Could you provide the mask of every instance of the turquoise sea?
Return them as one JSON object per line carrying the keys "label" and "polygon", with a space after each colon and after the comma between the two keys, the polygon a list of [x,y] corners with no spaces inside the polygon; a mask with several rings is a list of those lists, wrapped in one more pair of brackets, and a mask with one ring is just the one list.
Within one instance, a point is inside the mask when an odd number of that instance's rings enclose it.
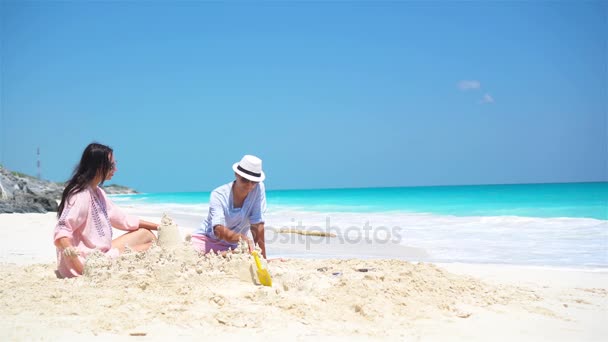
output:
{"label": "turquoise sea", "polygon": [[[267,190],[267,200],[269,208],[289,208],[309,211],[326,212],[390,212],[423,213],[462,216],[502,216],[591,218],[608,221],[608,182],[600,183],[576,183],[454,186],[370,188],[341,189],[285,190]],[[126,199],[146,203],[208,204],[210,192],[182,192],[180,193],[154,193],[118,196]]]}
{"label": "turquoise sea", "polygon": [[[592,183],[452,186],[305,190],[267,190],[266,224],[268,228],[296,228],[308,230],[329,230],[339,236],[354,236],[355,240],[348,240],[343,243],[355,243],[363,238],[372,238],[380,249],[391,247],[385,241],[403,246],[422,249],[429,255],[421,261],[514,264],[546,266],[608,268],[608,183]],[[207,214],[210,192],[193,192],[189,193],[154,193],[112,196],[120,205],[147,206],[153,213],[166,212],[181,218],[181,226],[196,228]],[[313,247],[297,254],[287,251],[284,257],[374,257],[358,253],[355,246],[353,254],[337,253],[330,255],[315,255]],[[280,236],[268,229],[266,239],[277,243]],[[388,234],[388,238],[383,240],[379,237]]]}

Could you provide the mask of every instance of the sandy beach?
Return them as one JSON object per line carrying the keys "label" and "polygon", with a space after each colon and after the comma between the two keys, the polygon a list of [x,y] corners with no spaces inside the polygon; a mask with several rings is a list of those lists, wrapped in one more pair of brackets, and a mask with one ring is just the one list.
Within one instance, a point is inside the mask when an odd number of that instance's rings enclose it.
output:
{"label": "sandy beach", "polygon": [[[90,338],[119,340],[176,338],[182,340],[199,340],[205,337],[239,337],[256,340],[283,339],[311,340],[320,338],[336,340],[464,340],[469,341],[502,340],[603,340],[608,334],[608,271],[600,269],[553,268],[532,266],[418,263],[415,259],[425,251],[412,247],[388,248],[375,254],[360,245],[361,253],[374,254],[374,258],[325,258],[305,259],[295,258],[266,264],[273,278],[273,287],[256,286],[251,270],[252,260],[248,254],[235,254],[228,258],[198,256],[186,245],[176,249],[164,249],[157,246],[144,253],[128,253],[114,261],[92,257],[85,276],[75,279],[58,279],[55,275],[55,250],[51,242],[55,214],[0,214],[0,335],[9,340],[52,340],[74,338]],[[159,221],[161,216],[139,208],[126,208],[147,220]],[[178,217],[182,237],[191,231],[195,223]],[[271,257],[274,249],[302,248],[295,244],[271,245],[267,246]],[[334,250],[335,245],[323,245]]]}
{"label": "sandy beach", "polygon": [[[297,1],[121,0],[39,1],[0,0],[0,342],[9,341],[351,341],[460,341],[467,342],[608,341],[608,1]],[[221,248],[220,255],[197,253]]]}

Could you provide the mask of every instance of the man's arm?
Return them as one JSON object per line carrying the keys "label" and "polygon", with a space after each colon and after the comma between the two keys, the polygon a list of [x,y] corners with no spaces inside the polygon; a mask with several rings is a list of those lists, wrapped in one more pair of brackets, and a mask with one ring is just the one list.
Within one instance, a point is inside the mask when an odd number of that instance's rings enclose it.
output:
{"label": "man's arm", "polygon": [[215,225],[213,229],[214,229],[214,233],[217,238],[231,243],[238,243],[240,239],[241,239],[247,242],[249,246],[249,251],[252,252],[253,250],[253,241],[248,237],[246,235],[237,233],[233,231],[222,225]]}
{"label": "man's arm", "polygon": [[264,231],[264,222],[260,222],[262,223],[252,224],[251,227],[251,231],[253,238],[254,242],[259,246],[262,252],[263,257],[266,258],[265,240]]}

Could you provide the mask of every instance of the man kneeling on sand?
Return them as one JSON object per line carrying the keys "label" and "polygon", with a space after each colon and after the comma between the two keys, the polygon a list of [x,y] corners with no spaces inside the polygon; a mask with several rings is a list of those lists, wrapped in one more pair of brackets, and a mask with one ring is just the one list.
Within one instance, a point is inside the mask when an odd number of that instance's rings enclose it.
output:
{"label": "man kneeling on sand", "polygon": [[[266,258],[264,231],[264,213],[266,209],[266,199],[264,183],[265,175],[262,169],[262,160],[252,155],[245,155],[241,160],[233,165],[235,180],[216,188],[211,194],[210,199],[208,216],[199,229],[194,232],[191,239],[193,247],[198,251],[204,253],[214,252],[224,254],[228,251],[237,247],[239,240],[247,241],[250,252],[254,250],[254,243],[260,247],[263,257]],[[247,234],[251,230],[252,240]]]}

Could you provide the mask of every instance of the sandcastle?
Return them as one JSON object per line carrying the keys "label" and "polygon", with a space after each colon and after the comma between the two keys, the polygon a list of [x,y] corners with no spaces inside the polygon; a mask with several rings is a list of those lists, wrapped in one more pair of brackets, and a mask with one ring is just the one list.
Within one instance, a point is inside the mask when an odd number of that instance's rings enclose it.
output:
{"label": "sandcastle", "polygon": [[158,239],[157,244],[161,247],[166,249],[171,248],[177,248],[182,246],[182,242],[178,228],[177,224],[174,224],[172,219],[165,213],[162,218],[160,224],[158,228]]}

